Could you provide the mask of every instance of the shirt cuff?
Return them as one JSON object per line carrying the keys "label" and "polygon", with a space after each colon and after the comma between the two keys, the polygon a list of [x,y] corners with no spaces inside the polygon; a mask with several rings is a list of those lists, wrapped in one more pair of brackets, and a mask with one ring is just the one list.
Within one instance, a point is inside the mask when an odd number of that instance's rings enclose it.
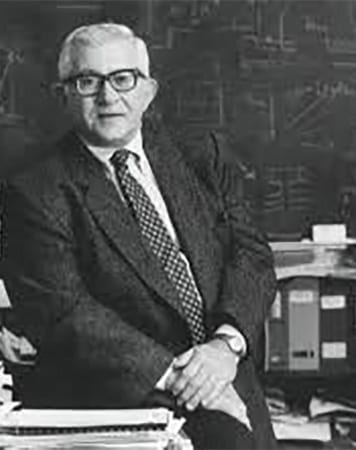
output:
{"label": "shirt cuff", "polygon": [[158,381],[155,386],[156,389],[164,391],[166,388],[166,382],[168,378],[172,372],[173,371],[173,367],[172,362],[168,367],[164,373]]}
{"label": "shirt cuff", "polygon": [[247,351],[247,343],[245,338],[241,332],[231,325],[227,324],[222,324],[215,330],[214,334],[224,334],[232,337],[237,340],[236,341],[236,346],[240,347],[242,352],[242,356],[245,356]]}

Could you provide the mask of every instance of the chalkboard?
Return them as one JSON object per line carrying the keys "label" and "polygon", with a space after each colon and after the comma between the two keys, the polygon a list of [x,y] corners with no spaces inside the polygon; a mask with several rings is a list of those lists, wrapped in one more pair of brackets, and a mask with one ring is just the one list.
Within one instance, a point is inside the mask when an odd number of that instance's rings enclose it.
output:
{"label": "chalkboard", "polygon": [[108,20],[121,21],[131,26],[148,41],[152,57],[153,75],[159,80],[160,88],[158,102],[159,115],[172,126],[184,129],[185,136],[193,144],[212,129],[225,135],[233,156],[247,168],[246,196],[255,212],[256,217],[272,238],[303,236],[315,221],[348,221],[349,230],[354,230],[356,203],[354,190],[356,94],[356,29],[356,10],[354,1],[320,0],[313,1],[295,0],[173,0],[89,1],[55,0],[51,2],[29,0],[21,2],[0,1],[0,137],[2,152],[11,147],[11,155],[26,153],[33,144],[53,139],[64,131],[69,125],[50,89],[56,78],[56,53],[65,34],[80,24]]}

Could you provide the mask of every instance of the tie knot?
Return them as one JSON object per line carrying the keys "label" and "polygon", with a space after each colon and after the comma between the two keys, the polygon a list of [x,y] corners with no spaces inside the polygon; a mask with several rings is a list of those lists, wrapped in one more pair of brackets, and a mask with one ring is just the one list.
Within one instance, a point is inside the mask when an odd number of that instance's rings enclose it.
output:
{"label": "tie knot", "polygon": [[131,153],[129,150],[125,149],[121,149],[114,152],[110,159],[111,164],[115,167],[114,168],[118,170],[126,165],[129,157]]}

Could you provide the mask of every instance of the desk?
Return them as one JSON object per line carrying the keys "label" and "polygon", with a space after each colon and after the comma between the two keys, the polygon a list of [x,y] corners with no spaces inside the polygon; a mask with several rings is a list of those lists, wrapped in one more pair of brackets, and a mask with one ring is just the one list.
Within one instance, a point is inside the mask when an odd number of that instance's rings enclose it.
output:
{"label": "desk", "polygon": [[[352,381],[356,373],[356,240],[346,240],[339,243],[291,242],[275,242],[270,245],[274,253],[279,292],[272,308],[270,317],[266,324],[266,350],[264,383],[271,387],[279,387],[288,393],[287,403],[303,402],[321,387],[331,392],[356,399],[356,390]],[[335,439],[327,444],[315,442],[280,442],[280,450],[312,450],[317,449],[330,450],[349,449],[354,448],[350,441]]]}

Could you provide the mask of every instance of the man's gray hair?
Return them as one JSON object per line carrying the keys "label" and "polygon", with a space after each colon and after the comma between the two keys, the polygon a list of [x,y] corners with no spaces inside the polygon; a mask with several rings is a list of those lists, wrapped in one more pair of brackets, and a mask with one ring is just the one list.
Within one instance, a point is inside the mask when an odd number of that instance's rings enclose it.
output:
{"label": "man's gray hair", "polygon": [[74,63],[75,54],[84,47],[97,47],[109,42],[118,41],[124,41],[129,42],[137,53],[138,61],[138,68],[144,75],[149,76],[149,57],[147,47],[144,41],[140,38],[128,27],[124,25],[113,23],[99,23],[79,27],[74,30],[65,38],[60,51],[58,61],[58,76],[62,80],[70,76]]}

